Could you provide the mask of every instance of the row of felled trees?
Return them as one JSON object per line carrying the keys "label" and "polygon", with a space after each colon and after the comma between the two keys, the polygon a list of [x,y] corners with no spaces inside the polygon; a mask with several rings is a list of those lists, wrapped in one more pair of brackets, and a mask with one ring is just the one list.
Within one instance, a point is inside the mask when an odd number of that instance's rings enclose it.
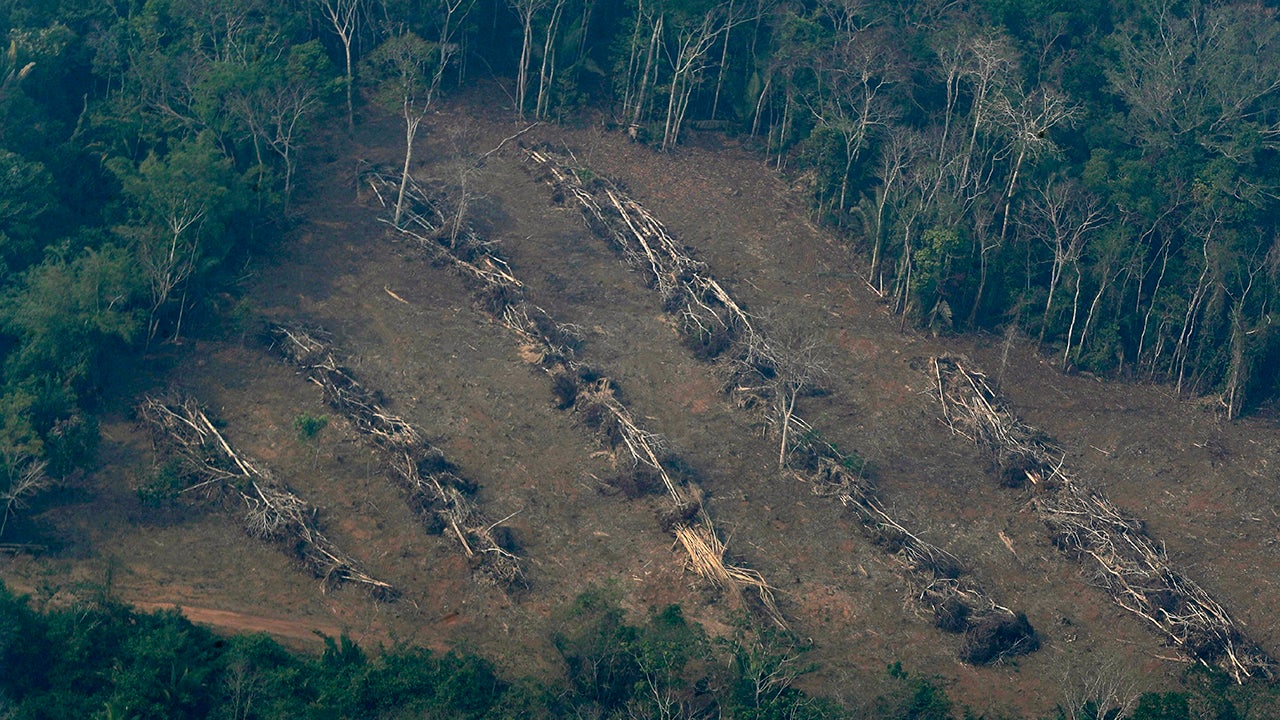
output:
{"label": "row of felled trees", "polygon": [[0,464],[6,517],[22,501],[14,487],[39,487],[47,473],[63,474],[90,455],[96,433],[92,411],[112,368],[210,322],[244,262],[282,227],[316,129],[356,131],[363,100],[377,102],[403,120],[406,180],[419,127],[442,93],[478,81],[507,96],[514,117],[560,120],[590,109],[660,149],[674,150],[694,127],[727,130],[752,139],[775,167],[794,173],[810,187],[816,213],[842,229],[865,254],[866,280],[907,320],[945,330],[1018,326],[1069,367],[1173,381],[1181,391],[1216,393],[1230,416],[1276,398],[1280,345],[1272,313],[1280,276],[1276,235],[1277,137],[1280,132],[1280,26],[1274,10],[1252,2],[1000,0],[890,2],[886,0],[415,0],[149,0],[59,0],[42,4],[0,3],[0,311]]}
{"label": "row of felled trees", "polygon": [[95,2],[66,0],[44,3],[0,3],[0,231],[0,502],[5,522],[41,488],[92,460],[98,432],[95,417],[108,386],[136,373],[142,357],[191,332],[207,332],[228,304],[226,291],[234,289],[237,269],[277,234],[297,185],[305,138],[334,103],[337,74],[304,14],[265,2]]}
{"label": "row of felled trees", "polygon": [[524,118],[558,118],[586,104],[606,111],[613,122],[665,151],[678,146],[690,126],[728,129],[756,139],[773,164],[808,181],[817,213],[842,228],[865,253],[867,281],[905,318],[943,331],[1018,326],[1068,369],[1116,372],[1173,382],[1180,391],[1217,394],[1228,417],[1270,401],[1277,395],[1280,342],[1271,311],[1280,288],[1280,251],[1276,244],[1276,146],[1280,125],[1280,23],[1273,8],[1247,1],[1137,0],[1122,3],[1013,0],[887,2],[880,0],[506,0],[507,31],[486,38],[511,40],[508,56],[478,32],[472,48],[494,68],[511,68],[513,110]]}

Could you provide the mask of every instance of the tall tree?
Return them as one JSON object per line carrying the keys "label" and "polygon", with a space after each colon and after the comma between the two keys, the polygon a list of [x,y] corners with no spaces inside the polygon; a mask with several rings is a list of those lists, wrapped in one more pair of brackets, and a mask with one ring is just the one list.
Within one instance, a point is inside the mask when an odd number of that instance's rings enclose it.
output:
{"label": "tall tree", "polygon": [[370,69],[370,77],[377,81],[376,94],[385,108],[400,114],[404,122],[405,138],[404,160],[393,220],[398,227],[402,216],[406,189],[409,179],[414,145],[419,126],[433,105],[443,72],[443,51],[412,32],[402,31],[391,36],[370,54],[366,61]]}
{"label": "tall tree", "polygon": [[362,0],[313,0],[323,15],[329,21],[344,50],[345,72],[344,76],[346,95],[347,124],[349,133],[354,131],[353,77],[353,46],[360,28],[359,24],[362,16]]}

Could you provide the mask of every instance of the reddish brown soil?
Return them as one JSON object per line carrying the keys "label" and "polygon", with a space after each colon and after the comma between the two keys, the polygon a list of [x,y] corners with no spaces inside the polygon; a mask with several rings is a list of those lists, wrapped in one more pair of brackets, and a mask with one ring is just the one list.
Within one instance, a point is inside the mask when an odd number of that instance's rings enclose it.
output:
{"label": "reddish brown soil", "polygon": [[[1020,338],[935,338],[900,328],[856,272],[854,256],[835,236],[807,221],[804,201],[755,155],[730,141],[699,137],[677,153],[664,156],[597,127],[543,127],[522,138],[569,145],[583,165],[618,179],[755,312],[777,326],[797,325],[822,342],[829,394],[803,400],[798,410],[831,441],[872,461],[886,506],[917,534],[956,553],[998,602],[1027,613],[1046,643],[1040,652],[999,667],[974,669],[955,661],[958,638],[938,632],[907,603],[903,581],[835,503],[776,473],[776,452],[756,421],[725,400],[714,366],[696,361],[679,344],[652,291],[584,228],[577,211],[550,206],[548,189],[524,174],[513,142],[468,179],[477,223],[503,247],[534,303],[584,330],[583,358],[618,379],[636,416],[667,437],[709,493],[709,508],[736,559],[758,570],[778,589],[779,604],[823,667],[806,684],[857,707],[875,695],[889,662],[938,676],[957,699],[981,711],[1043,715],[1096,672],[1119,673],[1138,691],[1169,688],[1184,667],[1141,620],[1120,610],[1051,544],[1017,491],[996,488],[979,451],[945,430],[918,360],[939,353],[965,353],[997,376],[1018,413],[1062,442],[1073,470],[1147,522],[1179,567],[1215,594],[1269,652],[1280,653],[1280,620],[1272,611],[1280,574],[1276,479],[1280,431],[1261,419],[1224,423],[1211,404],[1172,397],[1166,388],[1064,376]],[[393,410],[423,428],[481,489],[478,498],[493,520],[510,515],[532,587],[514,599],[471,579],[466,563],[446,538],[425,535],[381,470],[379,457],[337,418],[311,443],[300,442],[291,424],[300,413],[329,414],[316,389],[268,354],[252,335],[186,346],[165,384],[195,393],[226,423],[226,437],[319,507],[330,535],[378,576],[404,589],[401,602],[381,605],[352,587],[326,593],[275,549],[246,538],[229,511],[202,509],[163,513],[139,505],[134,491],[153,459],[144,435],[124,419],[105,426],[105,461],[78,499],[51,506],[35,519],[70,539],[53,556],[0,559],[4,580],[51,602],[106,585],[125,601],[183,606],[196,621],[294,638],[344,630],[370,644],[404,641],[478,650],[513,672],[559,672],[549,640],[571,598],[593,585],[610,584],[637,613],[675,601],[713,633],[725,632],[736,614],[732,602],[688,573],[656,519],[661,503],[601,492],[610,467],[587,431],[551,404],[547,379],[520,360],[513,337],[474,308],[463,282],[387,236],[368,197],[354,189],[357,163],[395,163],[396,127],[373,124],[316,168],[300,204],[307,218],[252,276],[248,302],[265,317],[319,322],[334,333],[358,378],[387,395]],[[461,157],[475,158],[524,126],[462,102],[435,115],[417,150],[419,177],[457,181]]]}

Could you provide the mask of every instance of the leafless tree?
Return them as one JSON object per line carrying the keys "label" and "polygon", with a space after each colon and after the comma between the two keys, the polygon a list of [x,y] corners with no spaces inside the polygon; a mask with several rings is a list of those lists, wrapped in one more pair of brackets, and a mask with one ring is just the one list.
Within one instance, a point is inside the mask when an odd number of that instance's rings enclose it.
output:
{"label": "leafless tree", "polygon": [[1065,370],[1078,316],[1081,286],[1080,257],[1086,243],[1106,220],[1097,198],[1073,181],[1052,178],[1037,187],[1028,200],[1028,213],[1020,228],[1026,237],[1038,239],[1050,249],[1053,255],[1048,293],[1042,318],[1039,342],[1043,344],[1050,323],[1055,297],[1065,269],[1070,266],[1076,269],[1075,295],[1063,364]]}
{"label": "leafless tree", "polygon": [[47,462],[29,457],[23,456],[16,458],[9,458],[5,464],[7,468],[8,480],[6,488],[0,492],[0,501],[4,506],[3,512],[0,516],[0,536],[2,536],[9,520],[19,511],[28,507],[27,503],[33,496],[53,485],[53,480],[46,473]]}
{"label": "leafless tree", "polygon": [[359,27],[361,15],[361,0],[313,0],[332,27],[343,47],[345,63],[345,84],[348,132],[354,132],[353,87],[353,47]]}

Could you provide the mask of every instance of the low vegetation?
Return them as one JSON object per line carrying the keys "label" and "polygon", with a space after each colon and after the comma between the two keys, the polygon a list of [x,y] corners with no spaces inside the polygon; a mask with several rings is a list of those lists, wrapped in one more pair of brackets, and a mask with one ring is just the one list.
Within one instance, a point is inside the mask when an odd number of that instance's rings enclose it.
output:
{"label": "low vegetation", "polygon": [[[783,630],[738,628],[727,637],[711,638],[684,617],[678,606],[661,607],[638,619],[625,614],[607,588],[590,591],[559,611],[562,629],[552,638],[564,672],[554,679],[506,676],[490,661],[474,655],[403,646],[363,648],[345,636],[324,638],[325,650],[317,655],[292,653],[264,635],[221,636],[190,622],[175,610],[143,613],[117,603],[105,592],[71,606],[38,609],[0,584],[0,709],[0,716],[8,718],[126,717],[161,720],[192,718],[552,718],[556,717],[804,719],[951,720],[976,717],[957,707],[935,681],[908,673],[898,663],[888,668],[884,692],[875,697],[848,696],[848,706],[803,691],[803,677],[815,668],[805,660],[805,643]],[[1277,697],[1243,694],[1225,678],[1192,670],[1186,692],[1148,694],[1131,700],[1132,720],[1262,717]],[[1045,720],[1087,719],[1118,718],[1108,701],[1092,697]]]}

